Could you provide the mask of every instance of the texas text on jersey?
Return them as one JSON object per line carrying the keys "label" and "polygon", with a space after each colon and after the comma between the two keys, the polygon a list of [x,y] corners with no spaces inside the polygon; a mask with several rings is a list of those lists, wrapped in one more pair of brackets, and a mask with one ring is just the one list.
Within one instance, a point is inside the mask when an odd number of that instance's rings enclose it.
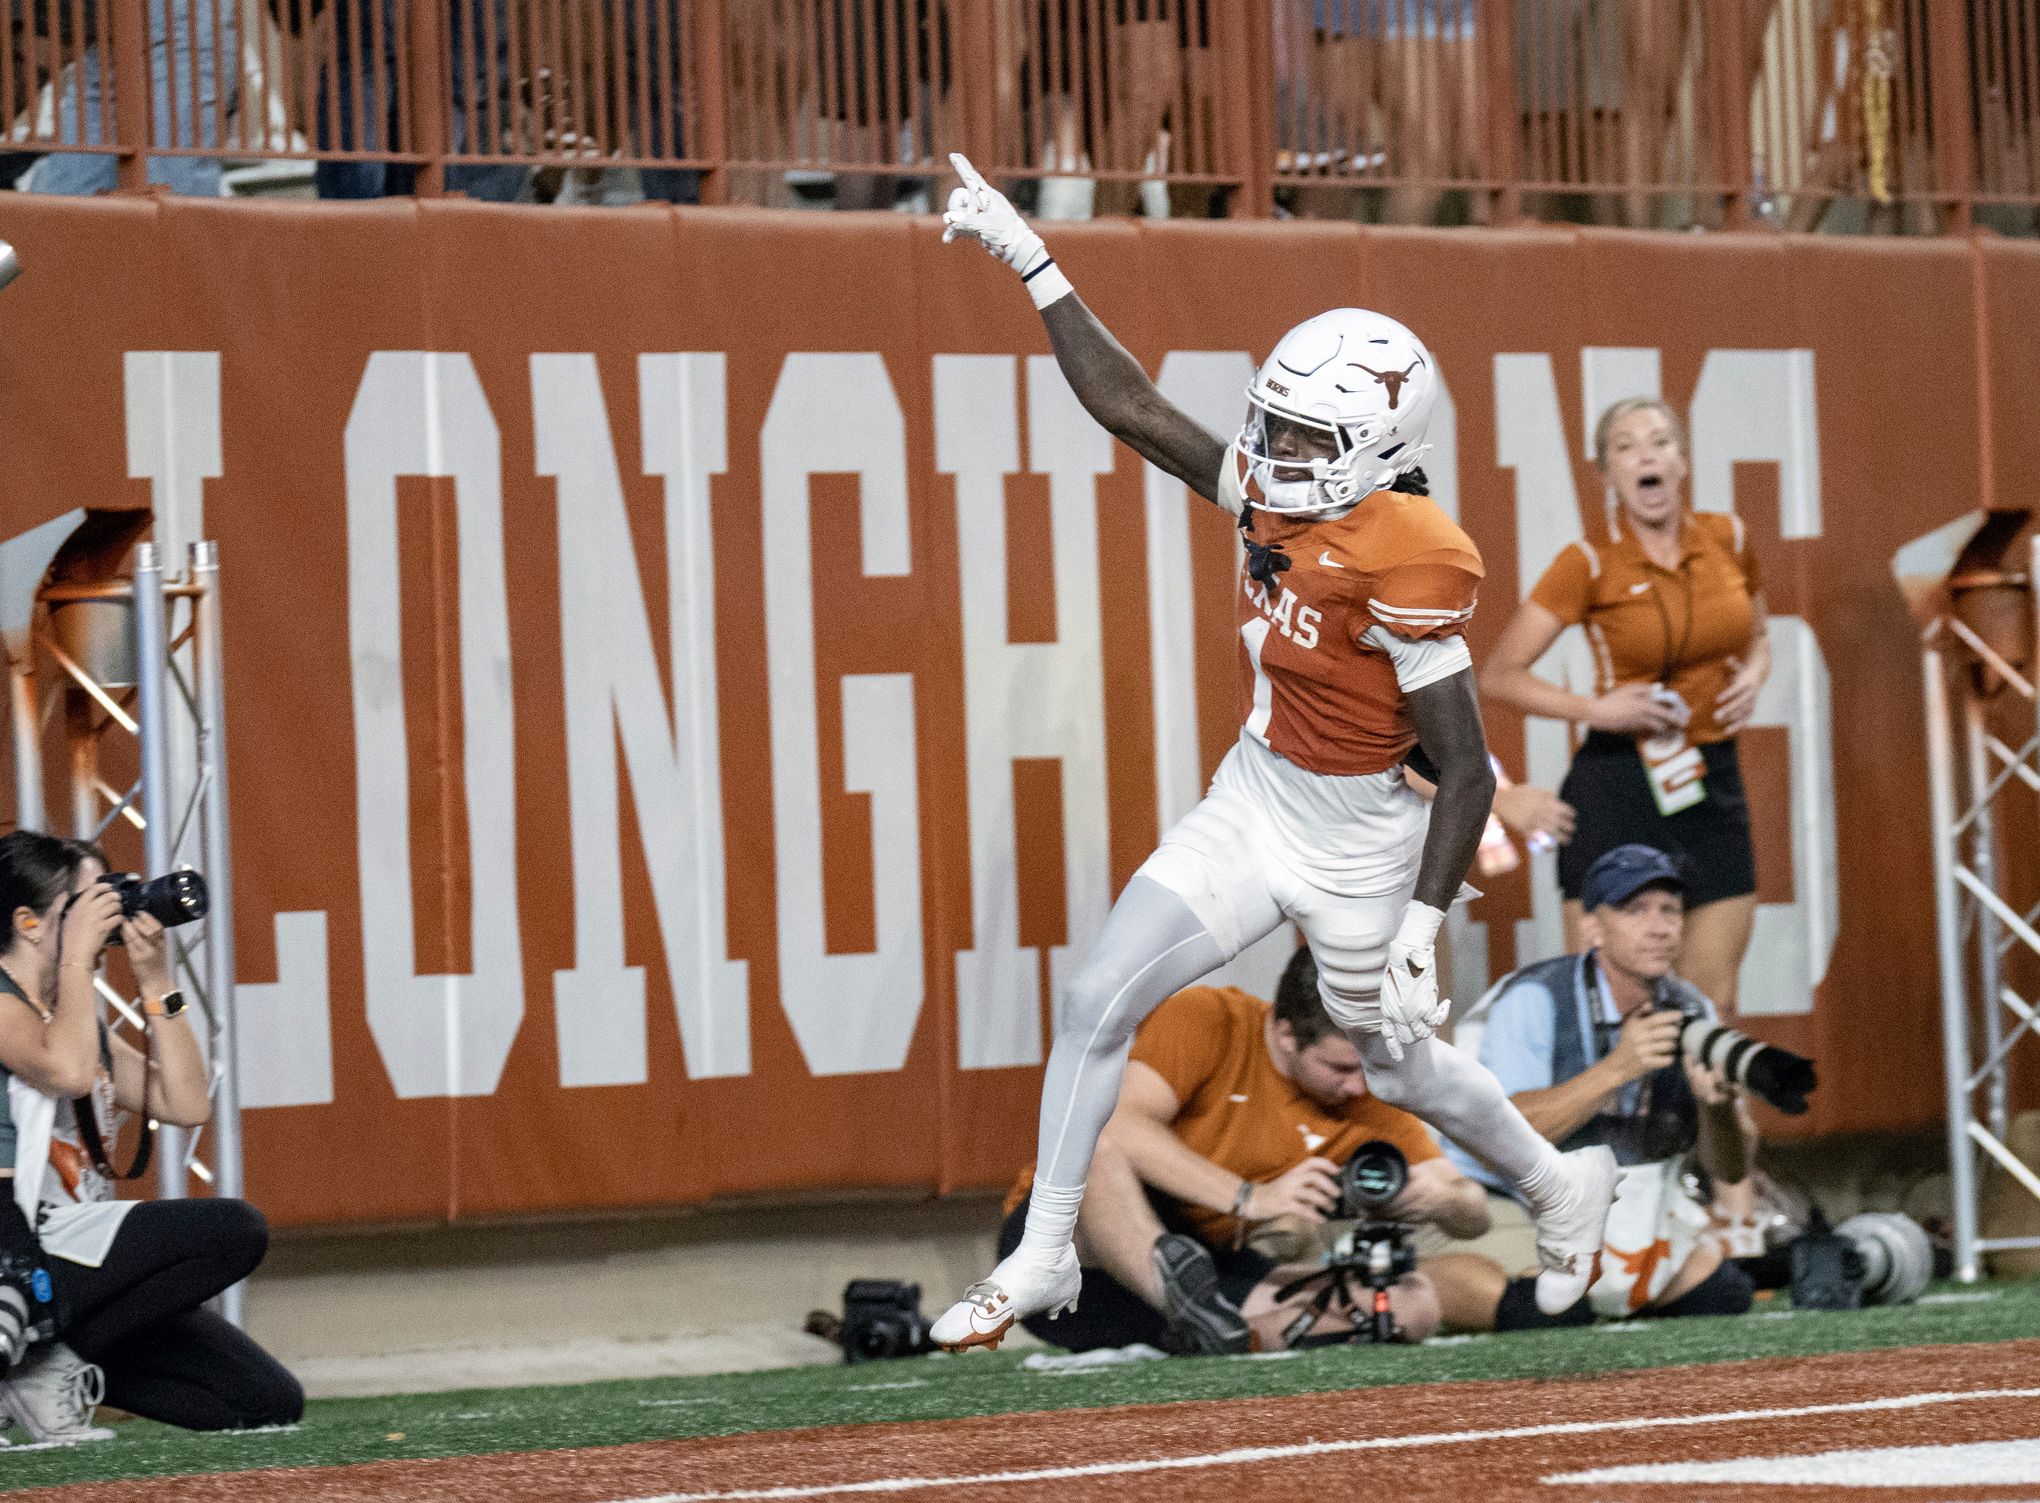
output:
{"label": "texas text on jersey", "polygon": [[[1281,517],[1255,508],[1247,540],[1258,547],[1279,549],[1289,562],[1269,586],[1250,573],[1251,554],[1240,572],[1241,685],[1246,731],[1291,763],[1318,774],[1350,775],[1380,772],[1401,763],[1417,741],[1403,694],[1468,664],[1462,649],[1451,656],[1426,654],[1434,668],[1414,682],[1408,661],[1399,666],[1402,644],[1436,642],[1460,636],[1472,614],[1484,564],[1470,538],[1427,497],[1375,491],[1341,518]],[[1228,464],[1226,484],[1239,484]]]}

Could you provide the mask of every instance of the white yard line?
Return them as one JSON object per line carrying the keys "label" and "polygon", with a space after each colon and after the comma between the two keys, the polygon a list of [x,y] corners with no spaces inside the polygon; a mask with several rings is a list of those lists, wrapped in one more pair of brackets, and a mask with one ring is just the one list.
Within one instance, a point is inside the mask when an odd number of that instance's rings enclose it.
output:
{"label": "white yard line", "polygon": [[1808,1485],[1857,1489],[1885,1488],[2029,1486],[2040,1482],[2040,1438],[2019,1440],[1835,1450],[1821,1453],[1745,1457],[1721,1461],[1646,1462],[1545,1476],[1546,1484],[1596,1486],[1618,1484],[1736,1485]]}
{"label": "white yard line", "polygon": [[1962,1403],[2040,1398],[2040,1387],[1953,1392],[1929,1392],[1863,1401],[1693,1414],[1660,1415],[1617,1420],[1569,1422],[1483,1430],[1441,1432],[1237,1449],[1192,1455],[983,1473],[879,1478],[859,1482],[648,1495],[617,1503],[742,1503],[907,1492],[946,1487],[1006,1485],[1245,1465],[1328,1455],[1448,1446],[1482,1442],[1740,1423],[1830,1415],[1899,1411]]}

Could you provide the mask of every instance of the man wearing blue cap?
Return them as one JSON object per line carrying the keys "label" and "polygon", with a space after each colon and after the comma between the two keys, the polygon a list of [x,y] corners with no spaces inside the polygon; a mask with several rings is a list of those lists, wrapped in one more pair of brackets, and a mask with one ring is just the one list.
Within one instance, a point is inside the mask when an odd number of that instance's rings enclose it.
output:
{"label": "man wearing blue cap", "polygon": [[[1591,866],[1581,888],[1587,951],[1530,965],[1501,979],[1460,1022],[1457,1042],[1493,1071],[1531,1125],[1563,1150],[1601,1143],[1612,1149],[1623,1172],[1602,1255],[1602,1270],[1585,1297],[1594,1313],[1607,1316],[1741,1313],[1749,1307],[1753,1287],[1710,1224],[1710,1207],[1719,1189],[1748,1179],[1755,1137],[1734,1089],[1716,1071],[1682,1059],[1679,1040],[1684,1023],[1716,1015],[1710,1000],[1675,974],[1685,925],[1685,882],[1674,859],[1653,847],[1630,843],[1608,851]],[[1494,1205],[1501,1244],[1482,1247],[1511,1273],[1521,1269],[1507,1245],[1505,1227],[1528,1219]],[[1499,1198],[1506,1192],[1477,1162],[1452,1150],[1452,1156]],[[1498,1325],[1537,1323],[1512,1319],[1517,1284],[1499,1293]]]}

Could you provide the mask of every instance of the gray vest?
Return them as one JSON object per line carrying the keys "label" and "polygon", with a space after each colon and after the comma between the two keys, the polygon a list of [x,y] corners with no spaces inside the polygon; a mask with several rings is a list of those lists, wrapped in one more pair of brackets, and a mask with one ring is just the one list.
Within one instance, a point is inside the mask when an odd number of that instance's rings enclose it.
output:
{"label": "gray vest", "polygon": [[[1616,1093],[1607,1106],[1558,1146],[1564,1151],[1595,1145],[1609,1146],[1622,1164],[1655,1162],[1690,1152],[1698,1142],[1699,1109],[1680,1061],[1676,1061]],[[1515,972],[1496,989],[1497,994],[1524,980],[1538,983],[1554,1000],[1551,1078],[1555,1085],[1575,1078],[1608,1053],[1613,1037],[1603,1038],[1598,971],[1591,952],[1543,961]],[[1654,1006],[1710,1017],[1713,1011],[1702,994],[1678,977],[1667,977],[1658,983]]]}

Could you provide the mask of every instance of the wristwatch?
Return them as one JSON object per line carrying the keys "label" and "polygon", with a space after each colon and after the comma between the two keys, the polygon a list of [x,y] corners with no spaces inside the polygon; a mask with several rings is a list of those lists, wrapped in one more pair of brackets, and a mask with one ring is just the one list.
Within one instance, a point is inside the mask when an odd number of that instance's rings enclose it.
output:
{"label": "wristwatch", "polygon": [[142,1004],[142,1009],[145,1015],[151,1017],[173,1018],[181,1014],[187,1004],[186,999],[180,990],[173,989],[158,999],[145,999]]}

